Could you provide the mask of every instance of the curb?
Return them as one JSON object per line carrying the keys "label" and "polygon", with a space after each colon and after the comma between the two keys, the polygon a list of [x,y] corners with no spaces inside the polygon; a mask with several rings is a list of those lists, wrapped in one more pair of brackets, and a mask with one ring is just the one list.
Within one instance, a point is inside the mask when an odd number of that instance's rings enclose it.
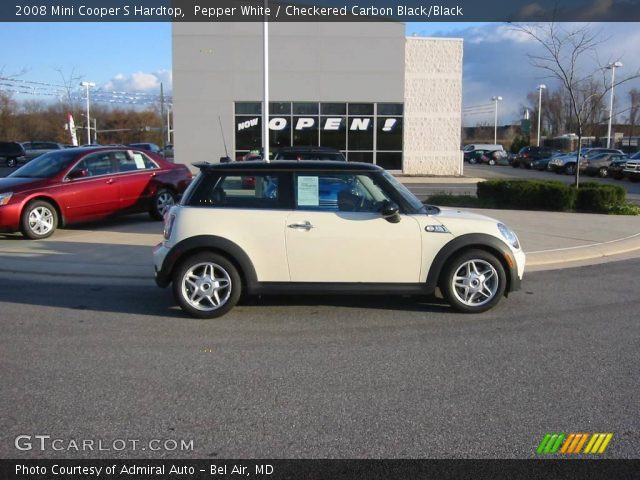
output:
{"label": "curb", "polygon": [[640,251],[640,233],[631,236],[601,243],[597,243],[589,245],[539,251],[526,253],[527,259],[526,267],[539,267],[552,266],[582,261],[598,259]]}

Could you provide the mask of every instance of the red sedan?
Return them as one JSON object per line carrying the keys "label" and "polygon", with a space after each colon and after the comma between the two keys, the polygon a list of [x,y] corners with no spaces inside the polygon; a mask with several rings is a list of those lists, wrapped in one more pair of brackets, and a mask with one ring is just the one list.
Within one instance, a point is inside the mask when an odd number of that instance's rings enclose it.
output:
{"label": "red sedan", "polygon": [[56,228],[71,224],[101,219],[120,214],[147,212],[155,219],[161,220],[164,214],[177,200],[191,181],[192,175],[186,166],[168,162],[153,153],[119,147],[92,147],[60,150],[47,153],[34,159],[5,178],[0,178],[0,231],[9,232],[21,231],[29,239],[41,239],[51,236]]}

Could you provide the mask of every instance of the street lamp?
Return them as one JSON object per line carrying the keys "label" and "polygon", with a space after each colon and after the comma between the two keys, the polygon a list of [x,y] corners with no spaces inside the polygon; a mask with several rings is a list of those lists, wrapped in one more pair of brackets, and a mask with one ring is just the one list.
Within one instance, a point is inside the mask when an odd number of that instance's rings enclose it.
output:
{"label": "street lamp", "polygon": [[546,85],[542,84],[541,83],[538,87],[539,93],[538,117],[537,134],[537,146],[540,146],[540,140],[541,120],[541,109],[542,89],[546,89]]}
{"label": "street lamp", "polygon": [[86,116],[87,124],[86,122],[87,138],[87,144],[91,144],[91,137],[90,114],[90,107],[89,88],[95,87],[97,85],[93,82],[89,82],[83,81],[79,85],[86,88]]}
{"label": "street lamp", "polygon": [[496,96],[492,97],[492,99],[495,103],[495,107],[494,126],[494,144],[497,144],[497,130],[498,110],[498,101],[502,101],[504,99],[500,96]]}
{"label": "street lamp", "polygon": [[270,162],[269,155],[269,30],[268,15],[267,17],[268,0],[264,0],[263,38],[263,109],[262,124],[263,130],[262,134],[263,146],[263,160],[268,163]]}
{"label": "street lamp", "polygon": [[610,148],[611,140],[612,119],[613,115],[613,108],[615,77],[615,69],[623,67],[623,65],[620,61],[616,61],[618,62],[608,64],[606,68],[611,69],[612,73],[611,86],[610,105],[609,120],[608,125],[607,144],[607,148]]}

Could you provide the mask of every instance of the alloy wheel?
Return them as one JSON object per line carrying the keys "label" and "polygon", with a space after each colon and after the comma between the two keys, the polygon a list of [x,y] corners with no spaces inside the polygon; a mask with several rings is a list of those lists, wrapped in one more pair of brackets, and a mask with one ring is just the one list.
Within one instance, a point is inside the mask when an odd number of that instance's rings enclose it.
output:
{"label": "alloy wheel", "polygon": [[472,259],[461,264],[456,270],[451,281],[451,290],[457,299],[463,304],[470,307],[479,307],[484,305],[491,301],[495,296],[498,290],[499,284],[499,278],[496,269],[488,262],[481,259]]}
{"label": "alloy wheel", "polygon": [[39,236],[43,236],[48,234],[54,229],[55,217],[52,211],[44,206],[40,205],[30,210],[28,218],[28,228],[34,233]]}
{"label": "alloy wheel", "polygon": [[231,296],[232,288],[232,283],[230,275],[224,268],[217,264],[212,262],[205,262],[203,263],[198,263],[188,268],[183,276],[181,284],[181,290],[184,300],[192,307],[200,311],[207,312],[215,311],[225,305]]}

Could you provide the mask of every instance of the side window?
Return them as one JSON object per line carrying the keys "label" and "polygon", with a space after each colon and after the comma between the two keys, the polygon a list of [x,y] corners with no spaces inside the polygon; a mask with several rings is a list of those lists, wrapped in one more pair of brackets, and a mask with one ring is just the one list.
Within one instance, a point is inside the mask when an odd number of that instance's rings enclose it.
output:
{"label": "side window", "polygon": [[277,174],[240,175],[215,175],[211,174],[204,176],[186,203],[191,206],[206,206],[226,208],[271,209],[285,208],[283,199],[282,190],[283,181],[281,175]]}
{"label": "side window", "polygon": [[70,173],[82,170],[87,170],[89,177],[95,176],[108,175],[112,174],[116,172],[116,160],[111,152],[102,152],[93,154],[86,157],[75,166]]}
{"label": "side window", "polygon": [[140,152],[127,150],[129,151],[123,151],[113,152],[118,162],[120,172],[128,172],[142,170],[155,169],[159,167],[144,154]]}
{"label": "side window", "polygon": [[390,197],[379,187],[373,178],[365,174],[345,174],[339,173],[331,174],[302,173],[295,176],[294,182],[296,209],[303,210],[336,211],[345,212],[379,212],[385,202],[391,201]]}

